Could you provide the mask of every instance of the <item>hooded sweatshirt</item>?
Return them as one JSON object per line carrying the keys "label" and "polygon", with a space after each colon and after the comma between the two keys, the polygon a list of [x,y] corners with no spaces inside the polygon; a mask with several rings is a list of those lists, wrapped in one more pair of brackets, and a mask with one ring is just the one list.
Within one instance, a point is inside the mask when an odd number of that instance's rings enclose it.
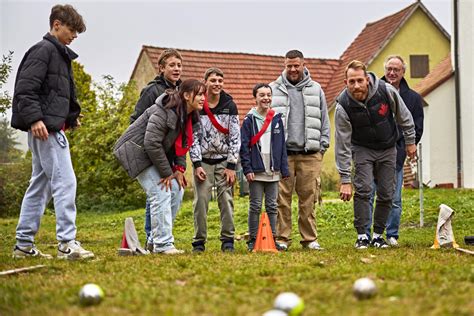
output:
{"label": "hooded sweatshirt", "polygon": [[290,107],[287,127],[287,149],[295,151],[304,151],[305,139],[300,135],[304,135],[305,121],[304,101],[302,91],[305,86],[312,80],[307,70],[304,71],[303,79],[296,84],[291,83],[287,78],[285,70],[282,80],[287,89],[288,93]]}
{"label": "hooded sweatshirt", "polygon": [[[336,165],[341,178],[341,183],[351,183],[352,137],[352,126],[348,115],[342,106],[337,101],[336,105],[335,122],[335,145]],[[393,113],[395,120],[402,130],[406,144],[415,144],[415,131],[412,117],[408,109],[396,89],[391,85],[379,80],[373,73],[369,72],[369,89],[367,98],[364,102],[358,101],[348,92],[349,97],[361,106],[366,108],[367,103],[375,94],[378,88],[379,84],[385,84],[388,96],[390,108]],[[338,100],[347,87],[337,99]]]}

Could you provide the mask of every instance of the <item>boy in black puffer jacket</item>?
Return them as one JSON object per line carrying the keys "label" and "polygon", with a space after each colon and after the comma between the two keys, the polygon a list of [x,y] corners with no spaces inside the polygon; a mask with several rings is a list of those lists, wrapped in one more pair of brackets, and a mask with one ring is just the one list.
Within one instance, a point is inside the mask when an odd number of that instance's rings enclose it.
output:
{"label": "boy in black puffer jacket", "polygon": [[38,257],[51,258],[52,256],[40,252],[34,245],[34,238],[39,228],[41,217],[49,201],[53,197],[56,216],[56,226],[58,245],[58,259],[80,259],[94,257],[93,253],[84,249],[76,239],[76,207],[75,203],[76,189],[76,179],[71,160],[68,142],[64,130],[80,126],[78,118],[81,110],[76,97],[71,62],[79,56],[67,47],[79,34],[87,30],[81,15],[71,5],[57,5],[52,8],[50,18],[50,30],[41,41],[28,50],[20,64],[16,79],[12,110],[12,127],[28,132],[28,144],[32,154],[32,174],[29,186],[23,199],[19,221],[16,231],[16,243],[13,253],[14,258]]}

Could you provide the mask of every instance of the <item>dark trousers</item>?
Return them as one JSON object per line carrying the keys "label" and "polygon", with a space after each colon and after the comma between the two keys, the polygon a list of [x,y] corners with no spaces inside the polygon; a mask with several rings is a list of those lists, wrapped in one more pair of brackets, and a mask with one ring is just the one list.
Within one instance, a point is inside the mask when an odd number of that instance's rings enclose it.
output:
{"label": "dark trousers", "polygon": [[383,234],[392,205],[392,201],[395,187],[396,150],[395,146],[389,149],[377,150],[354,145],[353,148],[353,159],[355,167],[354,184],[355,191],[354,196],[354,226],[359,234],[364,234],[369,221],[369,215],[371,210],[370,203],[374,179],[377,183],[376,205],[374,215],[374,233]]}

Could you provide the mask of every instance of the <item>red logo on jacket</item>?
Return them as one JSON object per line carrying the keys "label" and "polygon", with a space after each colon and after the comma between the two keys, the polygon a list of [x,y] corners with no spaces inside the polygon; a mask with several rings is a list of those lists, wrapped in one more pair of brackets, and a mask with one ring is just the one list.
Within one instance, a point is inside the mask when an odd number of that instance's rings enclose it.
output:
{"label": "red logo on jacket", "polygon": [[387,104],[383,103],[382,103],[378,111],[378,114],[381,116],[385,116],[387,113],[389,108]]}

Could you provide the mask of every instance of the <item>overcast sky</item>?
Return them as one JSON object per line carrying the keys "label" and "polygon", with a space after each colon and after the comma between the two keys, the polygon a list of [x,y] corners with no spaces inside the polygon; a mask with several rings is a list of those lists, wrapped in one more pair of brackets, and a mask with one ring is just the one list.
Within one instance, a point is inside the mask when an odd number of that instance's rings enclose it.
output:
{"label": "overcast sky", "polygon": [[[290,49],[300,49],[307,57],[338,58],[368,22],[372,22],[398,11],[411,4],[414,0],[380,0],[364,1],[354,0],[336,1],[322,0],[300,1],[198,1],[112,1],[108,0],[96,1],[69,1],[86,20],[87,30],[72,43],[71,48],[79,54],[79,61],[92,76],[94,80],[99,80],[102,75],[111,75],[119,82],[128,81],[142,45],[213,51],[236,52],[282,55]],[[56,1],[42,1],[0,0],[0,17],[1,55],[6,54],[10,50],[14,51],[14,70],[6,87],[12,95],[16,70],[26,50],[41,39],[49,29],[49,12]],[[424,0],[424,4],[447,31],[451,34],[451,0]]]}

